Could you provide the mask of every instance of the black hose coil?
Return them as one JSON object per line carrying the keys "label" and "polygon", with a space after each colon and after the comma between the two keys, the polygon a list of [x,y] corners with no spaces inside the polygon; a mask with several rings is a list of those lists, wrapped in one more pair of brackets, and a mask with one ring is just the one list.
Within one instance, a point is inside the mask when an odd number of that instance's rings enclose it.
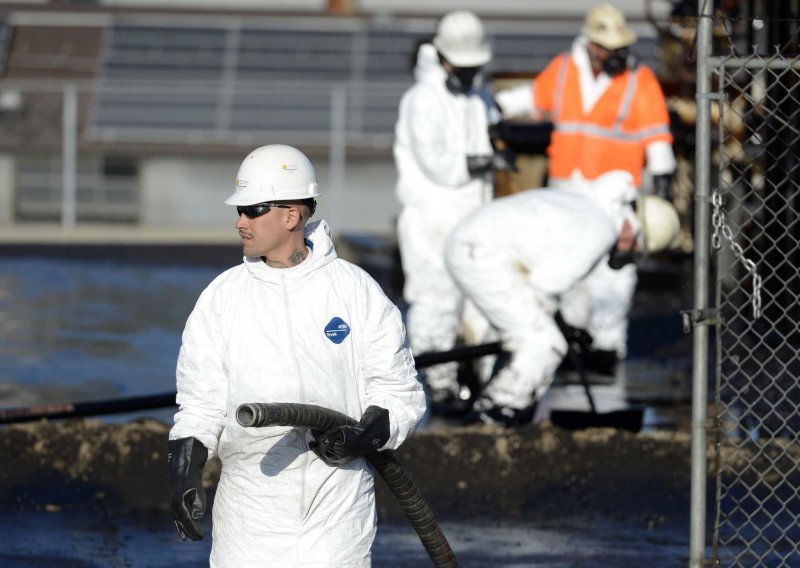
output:
{"label": "black hose coil", "polygon": [[[366,457],[384,480],[414,528],[426,550],[437,568],[459,568],[459,564],[446,538],[440,529],[433,513],[420,491],[391,450],[370,452]],[[239,406],[236,415],[237,422],[245,427],[284,426],[319,429],[323,430],[342,425],[352,425],[358,422],[352,418],[339,412],[314,405],[293,403],[247,403]]]}

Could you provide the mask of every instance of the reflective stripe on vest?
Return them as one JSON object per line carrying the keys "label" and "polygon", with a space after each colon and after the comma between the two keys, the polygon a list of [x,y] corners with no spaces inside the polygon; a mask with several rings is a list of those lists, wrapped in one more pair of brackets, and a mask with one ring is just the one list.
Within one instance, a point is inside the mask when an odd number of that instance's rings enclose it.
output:
{"label": "reflective stripe on vest", "polygon": [[583,134],[629,142],[640,141],[656,135],[671,134],[668,125],[663,125],[646,129],[642,129],[636,132],[623,132],[621,126],[629,113],[638,80],[638,68],[630,72],[628,78],[618,113],[611,128],[604,127],[583,122],[562,122],[560,118],[564,99],[563,92],[570,61],[569,54],[563,54],[562,61],[557,80],[553,115],[555,119],[554,124],[554,130],[567,134]]}
{"label": "reflective stripe on vest", "polygon": [[639,141],[660,134],[670,134],[669,128],[665,126],[654,127],[649,129],[644,129],[637,132],[630,133],[622,132],[618,125],[612,128],[606,128],[594,125],[591,125],[580,122],[569,122],[565,123],[558,123],[554,126],[556,131],[568,134],[586,134],[599,137],[609,138],[622,141],[631,142]]}

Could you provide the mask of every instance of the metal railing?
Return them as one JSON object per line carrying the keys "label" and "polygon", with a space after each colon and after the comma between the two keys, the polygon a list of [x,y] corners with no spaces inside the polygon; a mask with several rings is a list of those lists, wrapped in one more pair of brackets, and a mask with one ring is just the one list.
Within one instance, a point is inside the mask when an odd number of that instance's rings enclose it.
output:
{"label": "metal railing", "polygon": [[[418,42],[434,35],[436,17],[337,17],[162,15],[118,12],[93,16],[71,13],[69,26],[89,25],[102,30],[100,53],[95,63],[83,57],[78,66],[84,75],[95,68],[93,79],[5,79],[0,82],[0,96],[7,93],[19,101],[19,108],[0,109],[0,151],[13,158],[13,200],[16,220],[60,220],[66,229],[84,220],[137,221],[141,207],[136,165],[138,157],[165,154],[199,157],[225,155],[237,156],[269,139],[328,152],[333,197],[341,191],[347,177],[348,154],[359,152],[390,156],[400,96],[412,82],[412,55]],[[485,19],[495,54],[487,73],[534,74],[554,55],[568,48],[581,23],[577,20],[496,19]],[[40,23],[58,31],[58,14],[12,13],[3,29]],[[637,54],[647,63],[655,60],[655,36],[641,26]],[[43,70],[46,59],[23,52],[11,54],[7,64]],[[61,55],[56,65],[61,69],[71,68]]]}

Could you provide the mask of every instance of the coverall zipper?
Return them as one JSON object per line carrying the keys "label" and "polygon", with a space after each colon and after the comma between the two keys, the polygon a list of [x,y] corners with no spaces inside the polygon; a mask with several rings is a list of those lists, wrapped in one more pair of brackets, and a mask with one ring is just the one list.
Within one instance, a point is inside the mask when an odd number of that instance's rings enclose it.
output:
{"label": "coverall zipper", "polygon": [[[297,355],[295,351],[294,331],[292,325],[289,304],[289,296],[286,277],[281,274],[281,286],[285,321],[288,332],[288,340],[290,357],[296,378],[297,376],[298,394],[298,402],[305,402],[305,394],[303,386],[303,381],[300,372]],[[298,524],[301,525],[304,517],[304,513],[305,493],[306,485],[305,481],[308,464],[308,452],[303,452],[302,458],[303,464],[301,476],[300,497],[298,507]],[[300,528],[297,535],[298,541],[300,538]],[[297,552],[299,561],[299,548]]]}

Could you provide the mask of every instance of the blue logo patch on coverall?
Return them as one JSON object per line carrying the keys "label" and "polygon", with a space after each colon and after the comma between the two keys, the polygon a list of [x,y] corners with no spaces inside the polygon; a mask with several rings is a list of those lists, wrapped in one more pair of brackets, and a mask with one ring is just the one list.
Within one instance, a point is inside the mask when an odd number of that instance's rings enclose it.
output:
{"label": "blue logo patch on coverall", "polygon": [[326,337],[334,343],[339,344],[343,342],[346,337],[350,334],[350,326],[339,317],[333,317],[324,329]]}

